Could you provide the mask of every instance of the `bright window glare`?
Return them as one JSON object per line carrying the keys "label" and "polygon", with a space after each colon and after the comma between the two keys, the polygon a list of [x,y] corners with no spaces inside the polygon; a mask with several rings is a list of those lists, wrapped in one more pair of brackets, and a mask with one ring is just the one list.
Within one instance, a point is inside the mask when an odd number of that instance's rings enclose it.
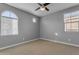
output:
{"label": "bright window glare", "polygon": [[9,12],[10,11],[6,11],[2,13],[1,16],[3,16],[10,17]]}
{"label": "bright window glare", "polygon": [[2,14],[2,16],[14,18],[18,18],[17,17],[13,12],[8,11],[4,11]]}

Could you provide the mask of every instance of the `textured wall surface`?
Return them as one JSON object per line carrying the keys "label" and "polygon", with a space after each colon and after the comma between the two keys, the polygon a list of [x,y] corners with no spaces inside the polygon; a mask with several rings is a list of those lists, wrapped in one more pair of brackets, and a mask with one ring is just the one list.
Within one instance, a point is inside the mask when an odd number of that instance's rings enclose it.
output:
{"label": "textured wall surface", "polygon": [[[0,15],[4,11],[8,10],[14,12],[18,16],[19,19],[18,19],[18,29],[19,29],[19,34],[18,35],[7,35],[7,36],[0,36],[0,47],[5,47],[5,46],[13,45],[13,44],[17,44],[17,43],[23,42],[23,41],[28,41],[28,40],[34,39],[39,37],[39,32],[41,32],[39,31],[39,18],[33,15],[18,9],[5,4],[0,4]],[[34,18],[35,17],[37,19],[37,23],[34,23],[32,22],[32,18]],[[2,25],[0,24],[0,25]],[[24,40],[23,39],[24,38]],[[1,22],[0,22],[1,23]],[[1,28],[1,27],[0,27]]]}
{"label": "textured wall surface", "polygon": [[[54,13],[51,15],[46,16],[41,18],[40,25],[40,37],[43,38],[50,39],[51,40],[55,40],[68,43],[75,44],[79,44],[79,32],[65,32],[64,29],[64,14],[70,12],[78,11],[79,10],[79,6],[75,6],[70,8]],[[58,33],[58,36],[55,35],[55,33]]]}
{"label": "textured wall surface", "polygon": [[[4,11],[9,10],[13,12],[17,15],[19,19],[17,20],[19,21],[18,24],[19,34],[18,35],[14,35],[0,36],[0,48],[3,47],[19,43],[30,40],[37,38],[40,38],[38,37],[43,38],[44,38],[52,40],[55,40],[68,43],[75,44],[79,44],[79,32],[71,32],[73,33],[69,32],[64,32],[64,13],[72,12],[75,11],[79,10],[79,6],[72,7],[58,12],[56,12],[50,15],[40,18],[38,18],[38,17],[28,13],[29,12],[25,12],[23,11],[8,5],[4,4],[0,4],[0,14]],[[37,23],[34,23],[32,22],[32,18],[36,18],[37,19]],[[55,35],[55,33],[58,33],[58,36]]]}

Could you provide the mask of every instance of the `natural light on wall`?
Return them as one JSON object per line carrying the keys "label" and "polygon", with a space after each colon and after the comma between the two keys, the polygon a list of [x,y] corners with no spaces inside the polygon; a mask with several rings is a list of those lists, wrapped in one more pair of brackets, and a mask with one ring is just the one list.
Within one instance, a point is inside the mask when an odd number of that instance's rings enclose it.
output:
{"label": "natural light on wall", "polygon": [[15,13],[14,13],[10,11],[4,11],[3,13],[2,11],[1,18],[1,34],[2,36],[7,35],[18,35],[18,18]]}
{"label": "natural light on wall", "polygon": [[65,29],[65,32],[78,32],[79,30],[79,11],[77,11],[73,12],[64,14],[64,21],[65,27],[64,25]]}

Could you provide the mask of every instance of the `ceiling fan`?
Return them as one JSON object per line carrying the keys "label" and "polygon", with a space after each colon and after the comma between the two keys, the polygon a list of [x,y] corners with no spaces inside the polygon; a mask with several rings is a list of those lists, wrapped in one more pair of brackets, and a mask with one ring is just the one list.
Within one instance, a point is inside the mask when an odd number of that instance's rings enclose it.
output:
{"label": "ceiling fan", "polygon": [[36,9],[35,10],[35,11],[39,10],[44,11],[48,11],[50,10],[46,7],[51,3],[43,3],[45,4],[38,3],[39,6],[41,6]]}

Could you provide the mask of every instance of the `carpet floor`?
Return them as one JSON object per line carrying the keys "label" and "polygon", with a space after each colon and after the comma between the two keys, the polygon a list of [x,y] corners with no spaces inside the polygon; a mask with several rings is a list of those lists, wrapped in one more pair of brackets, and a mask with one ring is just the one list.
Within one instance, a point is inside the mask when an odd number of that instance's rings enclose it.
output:
{"label": "carpet floor", "polygon": [[67,45],[57,43],[51,42],[44,40],[40,40],[42,39],[38,40],[27,43],[20,45],[18,45],[18,46],[7,49],[0,51],[0,54],[3,55],[78,55],[79,53],[79,48]]}

